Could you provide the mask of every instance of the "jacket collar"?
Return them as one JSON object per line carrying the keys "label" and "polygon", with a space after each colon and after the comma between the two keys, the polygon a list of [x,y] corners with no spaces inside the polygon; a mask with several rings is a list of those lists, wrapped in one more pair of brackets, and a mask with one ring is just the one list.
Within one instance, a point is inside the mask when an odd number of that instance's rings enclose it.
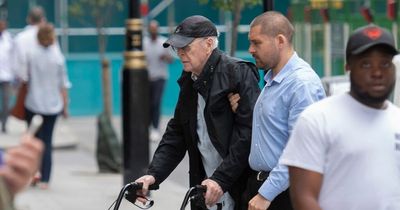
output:
{"label": "jacket collar", "polygon": [[218,49],[214,49],[206,63],[201,73],[194,82],[192,87],[206,99],[208,96],[208,91],[210,87],[212,79],[221,55],[223,53]]}

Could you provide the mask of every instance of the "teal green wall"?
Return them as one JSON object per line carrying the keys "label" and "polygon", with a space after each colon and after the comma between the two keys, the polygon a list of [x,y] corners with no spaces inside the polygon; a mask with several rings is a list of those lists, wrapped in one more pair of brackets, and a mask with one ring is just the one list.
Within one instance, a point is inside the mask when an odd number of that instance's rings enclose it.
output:
{"label": "teal green wall", "polygon": [[[102,112],[103,108],[101,78],[101,72],[100,63],[96,54],[92,54],[86,55],[79,54],[67,56],[67,62],[68,74],[72,84],[72,86],[69,92],[71,101],[69,106],[71,115],[75,116],[92,115],[96,115]],[[167,81],[162,102],[162,114],[167,115],[173,114],[177,100],[179,91],[179,87],[176,81],[177,81],[182,71],[182,66],[179,60],[175,59],[173,63],[169,65],[169,78]],[[111,66],[112,96],[113,114],[121,114],[121,87],[122,77],[121,79],[122,56],[118,55],[107,56],[110,60]],[[240,52],[239,51],[238,56],[249,61],[253,61],[253,60],[248,53]]]}

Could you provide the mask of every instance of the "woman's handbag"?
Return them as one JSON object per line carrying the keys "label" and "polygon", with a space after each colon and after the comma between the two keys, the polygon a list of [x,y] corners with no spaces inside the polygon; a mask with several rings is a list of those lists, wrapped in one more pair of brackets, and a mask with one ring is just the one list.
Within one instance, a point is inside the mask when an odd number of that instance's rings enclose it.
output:
{"label": "woman's handbag", "polygon": [[27,83],[22,83],[19,88],[17,94],[16,102],[10,113],[10,114],[18,119],[23,120],[25,119],[25,105],[24,107],[25,102],[25,98],[27,94],[28,87]]}

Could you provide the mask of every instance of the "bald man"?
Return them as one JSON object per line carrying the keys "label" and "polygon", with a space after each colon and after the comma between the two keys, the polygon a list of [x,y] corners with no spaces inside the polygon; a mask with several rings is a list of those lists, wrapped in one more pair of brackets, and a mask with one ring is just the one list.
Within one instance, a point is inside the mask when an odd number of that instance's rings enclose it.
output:
{"label": "bald man", "polygon": [[[257,67],[268,71],[264,78],[266,84],[261,93],[254,108],[253,117],[251,150],[249,157],[249,163],[253,171],[248,180],[246,193],[244,193],[244,199],[249,200],[248,206],[243,206],[242,209],[257,210],[292,210],[288,189],[289,183],[287,166],[279,165],[278,161],[287,142],[295,122],[300,113],[309,105],[325,97],[325,93],[320,79],[310,65],[298,56],[293,47],[292,42],[294,27],[285,16],[278,12],[270,11],[260,15],[252,21],[248,37],[250,42],[249,53],[254,57]],[[240,103],[240,94],[229,97],[234,110],[235,104]]]}

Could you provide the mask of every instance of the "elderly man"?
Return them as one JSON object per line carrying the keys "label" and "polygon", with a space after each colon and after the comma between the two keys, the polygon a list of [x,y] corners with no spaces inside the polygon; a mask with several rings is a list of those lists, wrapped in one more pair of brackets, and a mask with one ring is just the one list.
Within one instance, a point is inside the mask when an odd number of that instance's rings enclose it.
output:
{"label": "elderly man", "polygon": [[[145,189],[152,184],[159,184],[167,178],[188,152],[190,161],[190,187],[198,184],[207,185],[207,190],[204,197],[207,206],[212,207],[217,203],[222,204],[223,209],[241,209],[241,196],[248,173],[248,164],[247,160],[250,149],[252,113],[254,105],[259,93],[257,69],[252,63],[227,56],[218,49],[218,33],[214,23],[202,16],[192,16],[187,18],[177,26],[175,31],[164,44],[164,48],[171,46],[176,53],[183,65],[183,72],[178,82],[181,88],[178,101],[173,118],[169,122],[165,133],[155,153],[147,174],[135,181],[143,182]],[[236,113],[232,112],[227,95],[232,92],[239,93],[242,97]],[[198,208],[192,204],[192,210]],[[142,190],[143,195],[148,190]]]}

